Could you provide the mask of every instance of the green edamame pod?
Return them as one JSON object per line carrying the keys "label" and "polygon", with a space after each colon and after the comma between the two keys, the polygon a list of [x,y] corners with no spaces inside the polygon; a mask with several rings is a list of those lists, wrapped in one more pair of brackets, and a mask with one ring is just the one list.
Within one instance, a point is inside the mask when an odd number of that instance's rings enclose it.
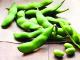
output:
{"label": "green edamame pod", "polygon": [[[22,52],[22,53],[28,53],[34,51],[36,49],[42,46],[46,41],[48,39],[49,35],[51,34],[53,27],[49,27],[49,28],[47,28],[47,30],[37,37],[32,41],[31,42],[24,43],[17,47],[20,52]],[[37,44],[38,43],[38,44]],[[37,44],[37,45],[36,44]]]}
{"label": "green edamame pod", "polygon": [[36,18],[32,18],[28,20],[30,21],[29,22],[39,25],[37,21],[36,22]]}
{"label": "green edamame pod", "polygon": [[[54,26],[49,22],[48,21],[42,14],[41,11],[37,10],[36,15],[37,22],[44,28],[49,28],[47,27]],[[61,29],[63,28],[58,28],[57,33],[58,34],[62,36],[66,36],[67,34]],[[53,29],[53,33],[55,30],[56,29]]]}
{"label": "green edamame pod", "polygon": [[58,57],[63,57],[64,56],[64,52],[61,51],[57,49],[53,51],[54,55]]}
{"label": "green edamame pod", "polygon": [[44,7],[52,3],[54,1],[52,0],[44,0],[40,2],[38,8]]}
{"label": "green edamame pod", "polygon": [[10,8],[8,14],[8,15],[4,20],[2,23],[1,27],[3,28],[7,28],[12,22],[13,21],[15,16],[17,12],[17,7],[15,3],[13,3]]}
{"label": "green edamame pod", "polygon": [[66,48],[72,48],[73,46],[73,45],[69,43],[65,43],[64,46]]}
{"label": "green edamame pod", "polygon": [[[62,1],[62,2],[55,6],[56,7],[50,8],[46,8],[41,11],[42,14],[47,15],[48,15],[52,13],[52,12],[56,10],[62,5],[64,1]],[[49,14],[47,14],[47,13],[48,13]]]}
{"label": "green edamame pod", "polygon": [[[15,33],[13,34],[16,39],[21,39],[26,38],[24,39],[30,38],[34,38],[44,32],[45,32],[45,29],[40,29],[38,30],[37,30],[33,32],[27,32]],[[64,38],[64,37],[59,35],[55,36],[54,32],[52,32],[49,37],[48,39],[53,39],[60,40]]]}
{"label": "green edamame pod", "polygon": [[[47,14],[46,16],[52,15],[55,16],[57,14],[67,11],[69,9],[61,10],[58,9],[53,11],[52,12],[50,15],[49,12],[47,12],[44,14],[42,13],[44,12],[42,12],[45,8],[42,10],[41,9],[41,13],[44,15]],[[38,10],[29,10],[25,12],[26,16],[33,17],[37,16],[36,15],[36,11]]]}
{"label": "green edamame pod", "polygon": [[75,51],[75,48],[69,48],[65,50],[65,51],[67,55],[71,55],[75,53],[76,49]]}
{"label": "green edamame pod", "polygon": [[64,22],[70,25],[71,23],[68,21],[61,18],[54,18],[49,16],[45,17],[47,18],[47,20],[53,24],[59,24],[59,20],[60,21]]}
{"label": "green edamame pod", "polygon": [[53,12],[54,15],[64,12],[70,9],[61,10],[57,9],[57,10]]}
{"label": "green edamame pod", "polygon": [[[44,15],[48,15],[48,16],[52,14],[52,15],[56,12],[58,13],[62,12],[60,13],[67,11],[67,9],[60,11],[58,8],[62,5],[64,1],[54,7],[52,8],[45,8],[42,10],[41,11],[42,14]],[[36,11],[38,10],[29,10],[24,13],[28,16],[35,16],[36,15]]]}
{"label": "green edamame pod", "polygon": [[17,8],[20,10],[27,10],[34,9],[38,8],[41,9],[46,6],[53,2],[53,0],[44,0],[39,3],[37,2],[33,2],[29,4],[25,5],[23,4],[17,5]]}
{"label": "green edamame pod", "polygon": [[38,8],[39,3],[36,2],[32,2],[32,3],[25,5],[23,4],[17,5],[17,9],[20,10],[24,10],[35,9],[37,6]]}
{"label": "green edamame pod", "polygon": [[[70,38],[75,45],[79,47],[77,48],[80,48],[80,35],[72,28],[71,27],[71,26],[63,22],[60,22],[60,24],[63,29]],[[71,31],[67,31],[69,30],[64,28],[65,24],[66,25],[71,28]]]}
{"label": "green edamame pod", "polygon": [[43,31],[44,30],[40,29],[38,30],[37,30],[33,32],[27,32],[15,33],[13,34],[15,38],[19,39],[28,38],[34,38],[42,33]]}
{"label": "green edamame pod", "polygon": [[[69,35],[72,35],[73,34],[73,31],[72,28],[66,23],[62,21],[59,22],[61,26],[64,31],[67,31],[65,32],[66,34],[68,33]],[[67,32],[67,33],[66,32]]]}
{"label": "green edamame pod", "polygon": [[73,34],[72,37],[75,42],[79,44],[80,43],[79,38],[80,37],[76,34]]}
{"label": "green edamame pod", "polygon": [[46,18],[42,15],[41,11],[37,10],[36,13],[36,17],[37,21],[43,28],[47,28],[51,26],[52,26],[52,24],[48,22]]}
{"label": "green edamame pod", "polygon": [[[20,18],[17,18],[17,22],[18,26],[19,26],[24,29],[26,30],[31,29],[39,29],[40,27],[40,26],[30,22],[27,20],[26,20],[24,11],[20,11],[16,14],[18,15],[16,16]],[[22,15],[22,13],[23,13],[23,14]]]}

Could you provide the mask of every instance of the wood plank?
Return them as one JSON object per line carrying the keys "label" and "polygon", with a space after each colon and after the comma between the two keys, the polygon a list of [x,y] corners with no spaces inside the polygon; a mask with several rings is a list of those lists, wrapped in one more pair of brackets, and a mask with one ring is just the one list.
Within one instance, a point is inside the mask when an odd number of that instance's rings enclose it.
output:
{"label": "wood plank", "polygon": [[20,52],[17,50],[17,46],[21,45],[20,44],[16,44],[10,43],[0,42],[0,60],[48,60],[48,47],[47,49],[48,45],[46,44],[44,45],[34,52],[33,52],[29,54],[24,54]]}

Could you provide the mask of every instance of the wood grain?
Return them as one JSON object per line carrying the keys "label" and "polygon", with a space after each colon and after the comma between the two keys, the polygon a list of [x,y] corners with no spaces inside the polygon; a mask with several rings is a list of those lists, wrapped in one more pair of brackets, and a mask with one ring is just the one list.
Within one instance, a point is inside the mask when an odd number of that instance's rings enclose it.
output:
{"label": "wood grain", "polygon": [[[16,44],[3,42],[0,42],[0,60],[80,60],[80,50],[75,46],[74,46],[76,49],[76,51],[74,55],[70,56],[69,56],[65,53],[65,49],[63,44],[46,44],[41,47],[35,51],[28,54],[24,54],[18,51],[17,46],[21,45],[20,44]],[[61,58],[55,57],[53,53],[53,49],[54,50],[57,49],[58,49],[64,52],[64,56]]]}

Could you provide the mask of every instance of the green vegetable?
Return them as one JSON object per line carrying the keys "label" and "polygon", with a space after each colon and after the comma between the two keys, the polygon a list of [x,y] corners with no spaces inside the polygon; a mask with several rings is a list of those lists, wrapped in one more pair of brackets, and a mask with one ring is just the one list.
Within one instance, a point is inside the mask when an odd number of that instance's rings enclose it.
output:
{"label": "green vegetable", "polygon": [[[42,14],[41,11],[37,10],[36,14],[36,18],[39,25],[40,25],[44,28],[49,28],[47,27],[54,26],[49,22],[48,21]],[[58,34],[62,36],[66,36],[67,35],[63,30],[62,28],[58,28],[57,33]],[[53,32],[55,32],[55,29],[53,27]]]}
{"label": "green vegetable", "polygon": [[[26,21],[24,10],[23,12],[22,10],[18,12],[17,15],[17,22],[18,26],[19,26],[24,29],[27,30],[31,29],[35,29],[35,30],[40,28],[40,26],[30,22],[27,20]],[[22,15],[22,13],[23,13],[23,14]]]}
{"label": "green vegetable", "polygon": [[64,46],[66,48],[72,48],[73,46],[73,45],[69,43],[65,43]]}
{"label": "green vegetable", "polygon": [[[49,27],[48,29],[47,27],[47,30],[37,37],[32,41],[30,42],[24,43],[17,47],[19,51],[23,53],[27,53],[31,52],[40,47],[46,42],[49,36],[52,32],[53,27]],[[37,45],[36,46],[36,44],[37,44]]]}
{"label": "green vegetable", "polygon": [[[60,22],[60,24],[62,28],[70,38],[75,45],[79,47],[77,48],[80,48],[80,35],[72,28],[71,28],[72,27],[64,22]],[[64,27],[65,25],[69,28],[71,29],[67,29]],[[71,30],[71,31],[70,32],[70,30]]]}
{"label": "green vegetable", "polygon": [[63,57],[64,56],[64,52],[61,51],[57,49],[53,51],[54,55],[58,57]]}
{"label": "green vegetable", "polygon": [[40,4],[36,2],[33,2],[27,5],[22,4],[18,5],[17,4],[17,9],[20,10],[25,10],[34,9]]}
{"label": "green vegetable", "polygon": [[[51,13],[47,12],[44,13],[45,10],[49,9],[51,8],[44,8],[42,11],[41,9],[41,13],[45,16],[50,16],[51,15],[55,16],[57,14],[67,11],[68,9],[63,10],[59,10],[59,9],[51,11]],[[36,11],[38,10],[29,10],[25,12],[26,16],[31,17],[35,17],[36,15]]]}
{"label": "green vegetable", "polygon": [[18,9],[21,10],[27,10],[34,9],[38,8],[41,9],[46,6],[53,2],[53,0],[44,0],[39,3],[37,2],[33,2],[27,5],[22,4],[18,5],[17,6]]}
{"label": "green vegetable", "polygon": [[46,17],[47,19],[50,23],[59,25],[59,21],[65,22],[66,23],[70,25],[71,23],[68,21],[61,18],[55,18],[48,16]]}
{"label": "green vegetable", "polygon": [[30,21],[29,22],[39,25],[37,21],[36,22],[36,18],[32,18],[28,20]]}
{"label": "green vegetable", "polygon": [[69,48],[65,50],[65,51],[67,55],[71,55],[75,53],[76,49],[75,51],[75,48]]}
{"label": "green vegetable", "polygon": [[[58,13],[57,14],[61,12],[61,13],[67,11],[67,8],[66,10],[62,10],[62,11],[58,9],[63,3],[64,1],[54,7],[52,8],[45,8],[42,10],[41,11],[42,14],[44,15],[48,15],[48,16],[52,14],[53,16],[54,13]],[[36,15],[36,11],[38,10],[29,10],[24,13],[28,16],[35,16]],[[38,7],[37,6],[37,8],[38,8]]]}
{"label": "green vegetable", "polygon": [[[33,32],[27,32],[15,33],[13,34],[16,39],[21,39],[26,38],[24,39],[28,38],[32,38],[36,37],[42,33],[45,32],[45,29],[41,29],[37,30]],[[61,40],[65,37],[59,35],[55,36],[54,32],[52,32],[49,37],[48,39],[52,39]]]}
{"label": "green vegetable", "polygon": [[2,28],[6,28],[11,24],[14,19],[17,12],[17,7],[15,3],[13,3],[10,8],[7,16],[4,20],[1,25]]}
{"label": "green vegetable", "polygon": [[44,30],[41,29],[37,30],[33,32],[27,32],[15,33],[13,34],[15,38],[19,39],[28,38],[32,38],[36,37],[42,33],[43,31]]}

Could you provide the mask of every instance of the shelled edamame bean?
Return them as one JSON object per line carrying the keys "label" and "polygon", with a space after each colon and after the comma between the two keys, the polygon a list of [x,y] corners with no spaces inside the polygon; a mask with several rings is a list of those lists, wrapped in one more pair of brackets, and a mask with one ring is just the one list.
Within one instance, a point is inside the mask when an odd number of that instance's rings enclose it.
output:
{"label": "shelled edamame bean", "polygon": [[64,56],[64,52],[61,51],[57,49],[56,48],[53,52],[55,56],[59,57],[63,57]]}
{"label": "shelled edamame bean", "polygon": [[73,46],[73,45],[69,43],[65,43],[64,46],[66,48],[72,48]]}
{"label": "shelled edamame bean", "polygon": [[74,54],[76,50],[74,49],[76,48],[67,48],[65,51],[67,55],[70,55]]}

